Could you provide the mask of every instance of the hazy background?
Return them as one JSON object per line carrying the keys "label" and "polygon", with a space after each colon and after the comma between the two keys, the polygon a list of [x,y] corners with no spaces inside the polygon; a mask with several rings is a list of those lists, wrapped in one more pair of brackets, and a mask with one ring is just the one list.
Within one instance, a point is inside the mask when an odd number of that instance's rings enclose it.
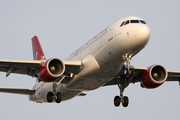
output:
{"label": "hazy background", "polygon": [[[150,66],[154,64],[160,64],[171,70],[180,70],[180,15],[180,0],[162,0],[158,1],[150,0],[92,0],[88,1],[82,0],[68,0],[64,1],[60,0],[33,0],[29,1],[11,0],[0,0],[0,59],[10,59],[31,60],[33,59],[31,42],[31,38],[36,34],[39,38],[45,54],[46,58],[57,57],[63,60],[73,52],[116,20],[128,16],[137,16],[143,18],[147,23],[151,31],[151,37],[149,42],[143,51],[142,51],[132,59],[131,64],[137,66]],[[113,106],[113,100],[115,95],[119,95],[119,90],[117,86],[104,87],[93,91],[87,92],[87,96],[83,97],[76,97],[71,100],[63,102],[60,104],[42,104],[28,101],[28,96],[8,94],[0,93],[0,120],[17,120],[24,119],[28,120],[37,119],[50,120],[48,119],[70,120],[74,119],[79,120],[113,120],[117,119],[136,120],[179,120],[180,102],[180,87],[178,82],[166,82],[157,89],[149,90],[141,88],[139,83],[129,85],[123,94],[129,96],[130,102],[128,107],[124,108],[121,106],[117,108]],[[0,73],[0,87],[17,88],[32,88],[35,82],[35,79],[28,76],[12,74],[6,78],[4,73]]]}

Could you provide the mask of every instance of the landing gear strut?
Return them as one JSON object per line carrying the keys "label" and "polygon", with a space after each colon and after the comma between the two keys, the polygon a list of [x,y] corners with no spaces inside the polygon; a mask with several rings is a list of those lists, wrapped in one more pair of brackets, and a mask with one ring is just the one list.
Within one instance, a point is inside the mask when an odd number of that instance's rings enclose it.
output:
{"label": "landing gear strut", "polygon": [[127,107],[129,103],[129,100],[127,96],[123,96],[123,92],[125,88],[124,87],[124,82],[122,81],[121,85],[117,79],[116,79],[118,86],[120,90],[120,96],[115,96],[114,100],[114,104],[117,108],[120,104],[121,102],[123,106],[123,107]]}
{"label": "landing gear strut", "polygon": [[123,60],[124,58],[126,65],[127,63],[127,68],[124,72],[125,75],[130,75],[131,73],[129,66],[130,66],[130,61],[132,58],[132,56],[130,55],[125,54],[124,56],[123,54]]}
{"label": "landing gear strut", "polygon": [[[51,103],[54,99],[56,102],[56,103],[60,103],[62,98],[62,96],[60,92],[56,92],[56,89],[58,85],[65,77],[65,76],[66,75],[62,76],[63,77],[59,80],[53,82],[53,92],[48,92],[47,97],[47,102]],[[57,81],[58,81],[58,82],[57,83]]]}

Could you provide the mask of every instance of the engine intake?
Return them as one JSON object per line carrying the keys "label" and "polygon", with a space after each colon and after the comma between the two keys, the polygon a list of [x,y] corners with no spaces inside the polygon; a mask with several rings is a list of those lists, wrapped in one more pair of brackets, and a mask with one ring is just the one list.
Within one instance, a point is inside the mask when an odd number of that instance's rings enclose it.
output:
{"label": "engine intake", "polygon": [[154,65],[150,67],[149,67],[147,71],[144,72],[141,78],[141,86],[142,86],[149,89],[156,88],[163,84],[166,80],[167,78],[167,72],[166,70],[163,66],[159,65]]}
{"label": "engine intake", "polygon": [[65,66],[64,64],[60,59],[56,58],[54,58],[47,60],[39,69],[38,76],[40,80],[46,82],[50,82],[54,81],[58,78],[62,76],[65,70]]}

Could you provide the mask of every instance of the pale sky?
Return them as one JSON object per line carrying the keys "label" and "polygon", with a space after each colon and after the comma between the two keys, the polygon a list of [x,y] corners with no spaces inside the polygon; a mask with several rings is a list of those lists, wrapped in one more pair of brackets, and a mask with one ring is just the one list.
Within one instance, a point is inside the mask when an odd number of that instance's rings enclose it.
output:
{"label": "pale sky", "polygon": [[[33,59],[31,42],[31,38],[36,34],[40,40],[41,45],[47,58],[57,57],[63,60],[73,52],[108,26],[118,19],[128,16],[138,16],[145,20],[151,31],[151,36],[148,45],[138,54],[131,60],[131,65],[140,66],[150,66],[154,64],[161,64],[169,70],[180,70],[180,18],[180,0],[162,0],[158,1],[148,0],[149,1],[141,0],[92,0],[88,1],[78,0],[68,0],[64,1],[60,0],[31,0],[27,1],[13,0],[0,0],[0,39],[1,43],[0,52],[0,59],[8,59],[31,60]],[[129,85],[125,90],[124,95],[128,96],[130,101],[128,108],[118,107],[114,107],[113,100],[115,95],[119,95],[119,90],[117,86],[104,87],[93,91],[87,92],[87,96],[83,97],[77,97],[59,104],[37,103],[29,101],[27,96],[11,94],[0,93],[0,120],[17,120],[24,119],[28,120],[37,119],[50,120],[48,119],[70,120],[74,119],[79,120],[113,120],[117,119],[136,120],[179,120],[180,102],[180,87],[178,82],[167,82],[158,88],[150,90],[141,88],[139,83]],[[0,88],[32,88],[35,83],[35,79],[25,75],[12,74],[6,78],[4,73],[0,73]]]}

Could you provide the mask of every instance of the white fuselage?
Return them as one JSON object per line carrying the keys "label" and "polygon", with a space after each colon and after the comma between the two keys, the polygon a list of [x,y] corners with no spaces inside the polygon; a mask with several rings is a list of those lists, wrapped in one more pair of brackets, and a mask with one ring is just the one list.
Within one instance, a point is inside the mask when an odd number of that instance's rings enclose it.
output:
{"label": "white fuselage", "polygon": [[[62,100],[66,100],[74,97],[79,94],[83,91],[87,91],[96,89],[102,86],[108,82],[117,75],[120,71],[125,61],[124,56],[128,56],[132,57],[135,55],[145,47],[148,41],[150,36],[150,32],[147,24],[143,23],[142,19],[138,17],[125,17],[127,18],[120,19],[116,21],[111,25],[97,35],[68,57],[65,61],[82,61],[83,69],[76,75],[74,75],[73,79],[66,84],[59,84],[56,90],[62,94]],[[48,92],[53,90],[53,83],[45,83],[41,82],[36,84],[34,88],[37,90],[34,96],[30,96],[30,100],[41,102],[46,102],[46,96]],[[136,21],[130,21],[135,19]],[[138,19],[139,23],[136,23],[137,21]],[[124,22],[124,25],[120,25]],[[129,22],[125,23],[129,20]]]}

